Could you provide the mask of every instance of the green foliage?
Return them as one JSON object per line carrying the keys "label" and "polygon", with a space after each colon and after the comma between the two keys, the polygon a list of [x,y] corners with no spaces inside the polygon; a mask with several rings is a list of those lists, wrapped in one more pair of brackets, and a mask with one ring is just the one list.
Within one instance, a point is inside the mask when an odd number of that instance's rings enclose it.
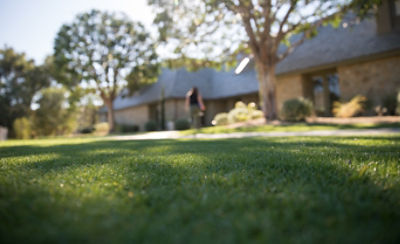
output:
{"label": "green foliage", "polygon": [[397,94],[397,101],[396,114],[399,115],[400,115],[400,90]]}
{"label": "green foliage", "polygon": [[[125,15],[121,13],[115,13],[103,12],[96,10],[78,15],[72,23],[63,25],[59,31],[55,40],[55,52],[54,56],[57,67],[64,73],[69,75],[69,77],[61,79],[67,86],[76,86],[80,83],[85,83],[89,88],[93,80],[96,84],[95,88],[107,107],[111,114],[113,109],[112,103],[123,87],[124,82],[128,81],[128,88],[132,93],[143,86],[152,82],[157,78],[159,70],[158,62],[154,43],[142,24],[137,22],[133,22]],[[114,126],[114,121],[109,121],[112,130]]]}
{"label": "green foliage", "polygon": [[228,113],[221,113],[217,114],[214,118],[212,122],[213,125],[219,126],[228,125],[229,123],[228,117]]}
{"label": "green foliage", "polygon": [[83,127],[85,128],[81,128],[79,131],[79,133],[84,134],[89,134],[94,132],[95,130],[95,128],[93,127]]}
{"label": "green foliage", "polygon": [[250,120],[260,119],[264,117],[264,113],[260,110],[255,110],[257,111],[252,111],[252,113],[250,115]]}
{"label": "green foliage", "polygon": [[309,100],[301,97],[299,98],[291,99],[284,102],[281,113],[281,118],[286,121],[304,121],[308,116],[312,115],[313,107],[312,102]]}
{"label": "green foliage", "polygon": [[256,104],[254,103],[250,103],[247,105],[240,101],[235,104],[235,108],[228,112],[228,121],[230,124],[234,123],[243,122],[254,119],[260,118],[260,114],[262,118],[264,116],[263,115],[262,111],[256,109]]}
{"label": "green foliage", "polygon": [[240,101],[235,104],[235,108],[228,112],[228,119],[229,123],[234,123],[247,121],[249,118],[249,112],[246,106],[243,102]]}
{"label": "green foliage", "polygon": [[119,124],[117,124],[116,127],[116,132],[128,133],[137,132],[139,131],[139,126],[137,125],[120,124]]}
{"label": "green foliage", "polygon": [[135,243],[331,243],[396,243],[400,237],[400,183],[399,179],[400,137],[394,135],[366,137],[299,137],[253,138],[229,140],[177,140],[121,141],[88,138],[84,139],[62,139],[0,142],[1,169],[0,174],[0,243],[55,243],[59,242],[74,243]]}
{"label": "green foliage", "polygon": [[[89,128],[90,129],[94,129],[94,125],[98,122],[99,118],[98,117],[98,108],[95,104],[94,106],[93,100],[89,97],[85,97],[88,98],[86,103],[85,101],[85,104],[77,105],[78,115],[78,129],[80,130]],[[81,98],[79,98],[80,102]]]}
{"label": "green foliage", "polygon": [[146,122],[145,126],[145,130],[148,131],[156,131],[158,128],[157,122],[153,120],[149,120],[151,121]]}
{"label": "green foliage", "polygon": [[185,130],[190,129],[191,125],[189,121],[186,119],[178,119],[177,121],[176,119],[174,126],[176,130]]}
{"label": "green foliage", "polygon": [[363,112],[365,107],[365,103],[367,102],[367,98],[364,96],[358,95],[353,98],[348,102],[346,103],[334,102],[333,107],[333,113],[335,117],[346,118],[353,117],[359,115]]}
{"label": "green foliage", "polygon": [[13,127],[15,135],[15,138],[20,139],[30,139],[32,135],[31,123],[28,118],[24,117],[23,117],[15,120],[14,119]]}
{"label": "green foliage", "polygon": [[34,129],[37,134],[41,136],[58,135],[63,135],[72,133],[77,127],[77,115],[75,107],[66,107],[68,99],[67,98],[67,91],[63,88],[49,88],[42,90],[41,97],[38,102],[39,108],[35,111],[34,116]]}
{"label": "green foliage", "polygon": [[247,106],[244,102],[239,101],[235,103],[235,105],[234,109],[230,110],[229,113],[220,113],[215,116],[212,122],[213,125],[224,125],[242,122],[260,118],[264,117],[262,111],[258,110],[255,103],[249,103]]}
{"label": "green foliage", "polygon": [[190,58],[185,56],[181,56],[183,57],[173,59],[169,59],[165,60],[162,62],[162,66],[167,67],[170,69],[175,69],[184,68],[190,72],[194,72],[201,69],[206,68],[213,68],[217,70],[221,70],[223,67],[227,68],[232,67],[232,68],[236,66],[237,64],[237,60],[235,59],[228,63],[226,62],[223,63],[212,60],[206,58],[202,59]]}
{"label": "green foliage", "polygon": [[49,86],[50,80],[50,76],[48,75],[46,65],[40,66],[35,66],[33,60],[27,59],[24,53],[17,53],[11,48],[6,47],[0,50],[0,125],[6,126],[10,132],[13,132],[12,126],[15,119],[22,117],[29,117],[31,112],[31,106],[33,98],[40,89]]}

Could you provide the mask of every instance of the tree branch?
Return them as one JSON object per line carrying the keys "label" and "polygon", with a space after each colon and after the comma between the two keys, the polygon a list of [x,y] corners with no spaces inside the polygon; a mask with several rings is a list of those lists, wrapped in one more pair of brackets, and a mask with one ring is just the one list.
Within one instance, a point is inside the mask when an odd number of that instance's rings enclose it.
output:
{"label": "tree branch", "polygon": [[240,3],[239,7],[238,9],[243,21],[246,32],[248,34],[249,38],[249,45],[253,52],[253,54],[259,58],[259,53],[260,48],[259,43],[258,43],[253,29],[251,25],[250,13],[248,13],[248,9],[245,7]]}

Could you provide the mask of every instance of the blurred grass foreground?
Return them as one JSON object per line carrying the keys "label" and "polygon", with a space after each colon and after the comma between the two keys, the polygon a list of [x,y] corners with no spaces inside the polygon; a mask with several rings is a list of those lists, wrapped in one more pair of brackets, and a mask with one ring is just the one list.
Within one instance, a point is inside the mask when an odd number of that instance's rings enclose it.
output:
{"label": "blurred grass foreground", "polygon": [[398,243],[400,239],[400,136],[382,136],[378,137],[316,137],[258,138],[227,140],[169,140],[147,141],[116,141],[96,138],[76,139],[47,139],[31,141],[9,141],[0,143],[0,243],[7,243],[235,243],[323,243]]}

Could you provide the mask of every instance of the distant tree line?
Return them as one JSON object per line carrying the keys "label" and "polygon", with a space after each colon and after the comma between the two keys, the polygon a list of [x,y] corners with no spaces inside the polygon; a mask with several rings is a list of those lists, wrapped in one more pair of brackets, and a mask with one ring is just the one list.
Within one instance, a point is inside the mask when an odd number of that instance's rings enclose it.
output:
{"label": "distant tree line", "polygon": [[107,108],[110,131],[114,129],[114,124],[113,102],[122,89],[127,89],[130,94],[153,82],[157,79],[159,71],[159,64],[155,49],[155,45],[149,34],[141,23],[131,21],[124,14],[104,12],[94,10],[78,15],[72,23],[63,25],[60,29],[55,39],[54,54],[48,57],[43,65],[35,65],[34,61],[26,57],[24,53],[19,53],[9,47],[0,48],[0,125],[9,129],[9,137],[26,138],[54,135],[65,135],[78,130],[89,131],[97,121],[97,108],[93,102],[93,95],[99,97]]}

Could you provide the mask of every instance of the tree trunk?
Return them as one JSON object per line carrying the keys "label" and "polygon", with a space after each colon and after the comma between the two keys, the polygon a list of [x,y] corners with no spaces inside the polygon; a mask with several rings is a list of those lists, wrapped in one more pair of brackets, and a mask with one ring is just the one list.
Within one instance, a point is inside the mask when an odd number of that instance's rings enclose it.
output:
{"label": "tree trunk", "polygon": [[112,132],[114,131],[114,124],[115,126],[114,119],[114,113],[113,104],[113,100],[109,99],[110,100],[104,100],[104,102],[107,108],[107,115],[109,127],[109,131]]}
{"label": "tree trunk", "polygon": [[275,120],[278,118],[277,114],[276,91],[276,82],[275,69],[275,65],[269,66],[265,65],[260,62],[256,62],[256,68],[258,77],[259,85],[259,94],[260,104],[265,117],[267,121]]}

